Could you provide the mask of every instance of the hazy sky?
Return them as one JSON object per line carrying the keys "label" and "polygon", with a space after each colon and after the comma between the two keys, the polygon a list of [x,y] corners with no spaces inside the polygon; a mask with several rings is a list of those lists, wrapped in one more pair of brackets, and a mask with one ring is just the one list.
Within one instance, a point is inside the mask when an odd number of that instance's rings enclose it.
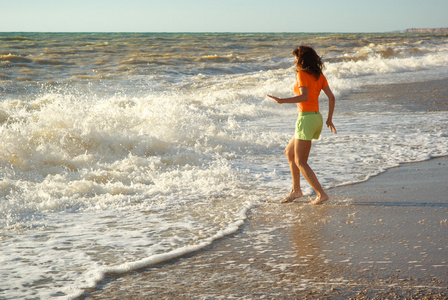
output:
{"label": "hazy sky", "polygon": [[378,32],[400,30],[416,27],[448,27],[448,0],[316,0],[311,1],[293,0],[147,0],[0,0],[0,32],[19,31],[41,31],[58,32],[62,31],[113,32]]}

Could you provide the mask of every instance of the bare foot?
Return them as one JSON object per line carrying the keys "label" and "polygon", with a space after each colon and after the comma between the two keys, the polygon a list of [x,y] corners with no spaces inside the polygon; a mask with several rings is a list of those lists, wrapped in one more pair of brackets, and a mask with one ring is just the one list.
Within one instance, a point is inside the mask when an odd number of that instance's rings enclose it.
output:
{"label": "bare foot", "polygon": [[290,193],[290,194],[280,201],[280,203],[288,203],[294,201],[294,200],[303,196],[303,194],[301,190],[297,190],[297,191],[292,190]]}
{"label": "bare foot", "polygon": [[329,200],[329,196],[325,194],[320,196],[319,196],[313,201],[309,203],[312,205],[317,205],[321,204],[326,201]]}

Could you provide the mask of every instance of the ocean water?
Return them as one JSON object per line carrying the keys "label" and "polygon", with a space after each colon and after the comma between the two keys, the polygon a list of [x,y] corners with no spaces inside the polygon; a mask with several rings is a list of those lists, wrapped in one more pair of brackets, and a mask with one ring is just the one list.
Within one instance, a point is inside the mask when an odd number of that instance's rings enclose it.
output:
{"label": "ocean water", "polygon": [[[321,138],[313,144],[310,162],[324,188],[363,181],[403,162],[419,161],[448,154],[448,116],[446,111],[421,112],[404,109],[397,103],[375,99],[358,99],[353,95],[365,85],[381,86],[392,83],[409,83],[448,78],[448,37],[444,35],[409,34],[230,34],[32,33],[0,33],[0,299],[75,298],[96,285],[107,275],[124,273],[158,263],[204,248],[212,242],[236,231],[245,221],[247,211],[261,203],[278,200],[290,190],[289,168],[282,151],[292,136],[296,113],[295,105],[279,105],[265,95],[291,96],[294,77],[292,49],[299,44],[313,45],[322,56],[326,64],[325,74],[337,99],[334,121],[339,134],[334,135],[325,128]],[[323,96],[320,106],[325,119],[328,104]],[[303,179],[303,192],[309,196],[313,191]]]}

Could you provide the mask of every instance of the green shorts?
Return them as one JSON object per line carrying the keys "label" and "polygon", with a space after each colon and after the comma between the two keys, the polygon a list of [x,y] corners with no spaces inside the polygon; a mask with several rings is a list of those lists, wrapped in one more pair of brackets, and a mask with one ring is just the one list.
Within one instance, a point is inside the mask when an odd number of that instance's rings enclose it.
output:
{"label": "green shorts", "polygon": [[296,120],[295,137],[296,139],[305,140],[319,139],[322,129],[323,125],[323,121],[322,116],[319,112],[299,112],[297,122]]}

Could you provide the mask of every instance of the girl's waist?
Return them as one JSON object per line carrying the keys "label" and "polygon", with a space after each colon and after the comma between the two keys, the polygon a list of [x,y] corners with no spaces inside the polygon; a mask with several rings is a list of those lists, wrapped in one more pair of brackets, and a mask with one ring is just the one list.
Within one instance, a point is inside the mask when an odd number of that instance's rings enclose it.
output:
{"label": "girl's waist", "polygon": [[299,111],[298,114],[300,116],[312,115],[316,114],[320,114],[320,112],[318,111]]}

